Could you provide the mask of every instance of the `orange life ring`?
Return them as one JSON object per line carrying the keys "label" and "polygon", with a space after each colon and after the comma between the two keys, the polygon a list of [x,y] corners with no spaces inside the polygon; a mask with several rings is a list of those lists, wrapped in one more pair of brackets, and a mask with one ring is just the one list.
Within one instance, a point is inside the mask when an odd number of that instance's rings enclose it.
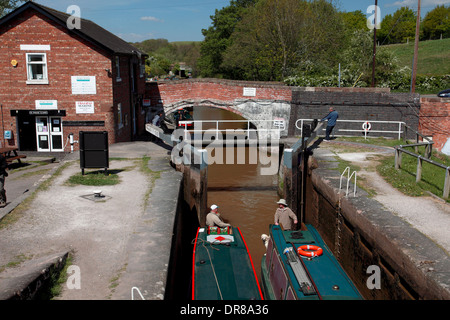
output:
{"label": "orange life ring", "polygon": [[[323,249],[320,247],[313,245],[303,245],[298,248],[297,251],[300,255],[310,257],[319,256],[323,254]],[[307,250],[313,250],[311,251],[305,251]]]}

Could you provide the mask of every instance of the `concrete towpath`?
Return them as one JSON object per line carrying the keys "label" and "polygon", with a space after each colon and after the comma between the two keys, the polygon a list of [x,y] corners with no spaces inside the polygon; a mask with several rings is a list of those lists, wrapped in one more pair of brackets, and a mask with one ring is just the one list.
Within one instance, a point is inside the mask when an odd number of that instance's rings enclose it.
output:
{"label": "concrete towpath", "polygon": [[[33,168],[34,174],[26,167],[13,171],[7,179],[8,205],[0,211],[3,225],[0,229],[0,299],[8,299],[21,290],[25,284],[19,280],[34,272],[56,257],[69,252],[73,258],[71,262],[80,281],[75,278],[71,286],[65,284],[58,300],[95,300],[112,299],[129,300],[132,296],[131,288],[136,287],[135,299],[163,299],[176,208],[181,177],[170,165],[170,151],[166,145],[143,141],[112,144],[109,149],[109,172],[115,172],[120,178],[120,183],[112,186],[93,187],[80,185],[70,186],[65,183],[69,177],[80,172],[78,152],[61,156],[57,161]],[[26,162],[45,159],[34,153],[28,156]],[[142,170],[143,157],[149,157],[147,173]],[[92,195],[101,189],[102,197],[97,199]],[[47,188],[34,192],[45,181]]]}

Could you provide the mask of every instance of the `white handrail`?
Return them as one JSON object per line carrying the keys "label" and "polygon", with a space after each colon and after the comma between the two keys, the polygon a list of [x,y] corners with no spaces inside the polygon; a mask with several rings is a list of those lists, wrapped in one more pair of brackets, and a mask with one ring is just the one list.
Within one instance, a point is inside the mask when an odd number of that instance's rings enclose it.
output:
{"label": "white handrail", "polygon": [[[398,124],[398,130],[364,130],[361,126],[361,129],[339,129],[338,127],[337,131],[348,132],[364,132],[366,137],[369,131],[373,133],[394,133],[398,134],[398,138],[400,141],[401,137],[402,132],[403,133],[402,129],[402,125],[406,125],[406,123],[401,121],[395,121],[369,120],[339,120],[338,118],[337,122],[359,123],[362,125],[367,122],[372,123],[396,124]],[[321,120],[319,119],[297,119],[295,123],[295,127],[299,130],[302,131],[304,121],[308,121]],[[300,128],[298,124],[298,123],[300,122]]]}
{"label": "white handrail", "polygon": [[356,188],[357,172],[355,171],[354,170],[352,174],[350,174],[350,167],[346,167],[342,174],[341,173],[340,182],[339,190],[341,190],[342,186],[342,179],[345,173],[347,172],[347,181],[346,192],[345,196],[349,195],[348,194],[349,188],[349,184],[354,174],[354,198],[356,195]]}
{"label": "white handrail", "polygon": [[[209,130],[216,130],[216,138],[222,130],[227,130],[226,128],[222,129],[219,129],[219,123],[240,123],[247,124],[247,129],[241,129],[247,131],[247,137],[250,137],[250,131],[254,130],[257,132],[266,132],[272,134],[276,134],[275,139],[279,139],[281,136],[281,131],[286,130],[285,121],[283,120],[276,119],[272,120],[188,120],[178,121],[179,125],[185,129],[185,139],[188,140],[188,133],[199,133],[206,132]],[[215,128],[206,129],[189,129],[186,127],[190,124],[193,124],[195,128],[195,123],[211,123],[215,124]],[[250,126],[251,123],[272,123],[272,127],[276,127],[268,129],[268,128],[251,129]]]}
{"label": "white handrail", "polygon": [[137,291],[139,294],[142,300],[146,300],[145,299],[141,293],[138,287],[132,287],[131,290],[131,299],[134,300],[134,290],[138,290]]}

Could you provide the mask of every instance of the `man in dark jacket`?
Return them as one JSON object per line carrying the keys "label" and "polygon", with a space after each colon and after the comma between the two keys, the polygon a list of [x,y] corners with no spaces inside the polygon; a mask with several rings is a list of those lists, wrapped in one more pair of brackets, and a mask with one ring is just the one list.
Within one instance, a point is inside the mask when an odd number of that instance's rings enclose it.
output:
{"label": "man in dark jacket", "polygon": [[0,207],[5,207],[6,205],[6,192],[4,188],[5,183],[5,179],[8,175],[7,171],[6,170],[8,166],[6,159],[3,154],[0,154]]}
{"label": "man in dark jacket", "polygon": [[337,111],[335,111],[333,107],[330,107],[329,111],[330,111],[328,115],[319,121],[322,121],[320,122],[327,120],[326,135],[324,141],[329,141],[330,139],[330,135],[333,129],[336,124],[338,118],[338,114]]}

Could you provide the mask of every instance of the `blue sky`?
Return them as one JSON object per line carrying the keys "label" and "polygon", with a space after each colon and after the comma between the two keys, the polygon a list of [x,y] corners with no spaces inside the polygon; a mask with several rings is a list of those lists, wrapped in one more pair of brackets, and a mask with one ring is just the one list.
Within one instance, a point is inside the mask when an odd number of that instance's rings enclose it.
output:
{"label": "blue sky", "polygon": [[[203,41],[202,29],[207,29],[211,24],[210,16],[214,14],[216,9],[220,9],[230,4],[230,0],[78,0],[36,0],[37,3],[65,12],[69,6],[76,5],[80,8],[82,18],[89,19],[127,41],[137,42],[149,39],[163,38],[171,41]],[[378,5],[381,10],[381,15],[391,14],[402,6],[407,6],[416,11],[418,0],[378,0]],[[367,8],[371,5],[375,4],[375,0],[334,0],[341,11],[351,11],[360,10],[369,17],[372,13],[367,13]],[[421,0],[421,17],[438,5],[450,5],[450,0]]]}

